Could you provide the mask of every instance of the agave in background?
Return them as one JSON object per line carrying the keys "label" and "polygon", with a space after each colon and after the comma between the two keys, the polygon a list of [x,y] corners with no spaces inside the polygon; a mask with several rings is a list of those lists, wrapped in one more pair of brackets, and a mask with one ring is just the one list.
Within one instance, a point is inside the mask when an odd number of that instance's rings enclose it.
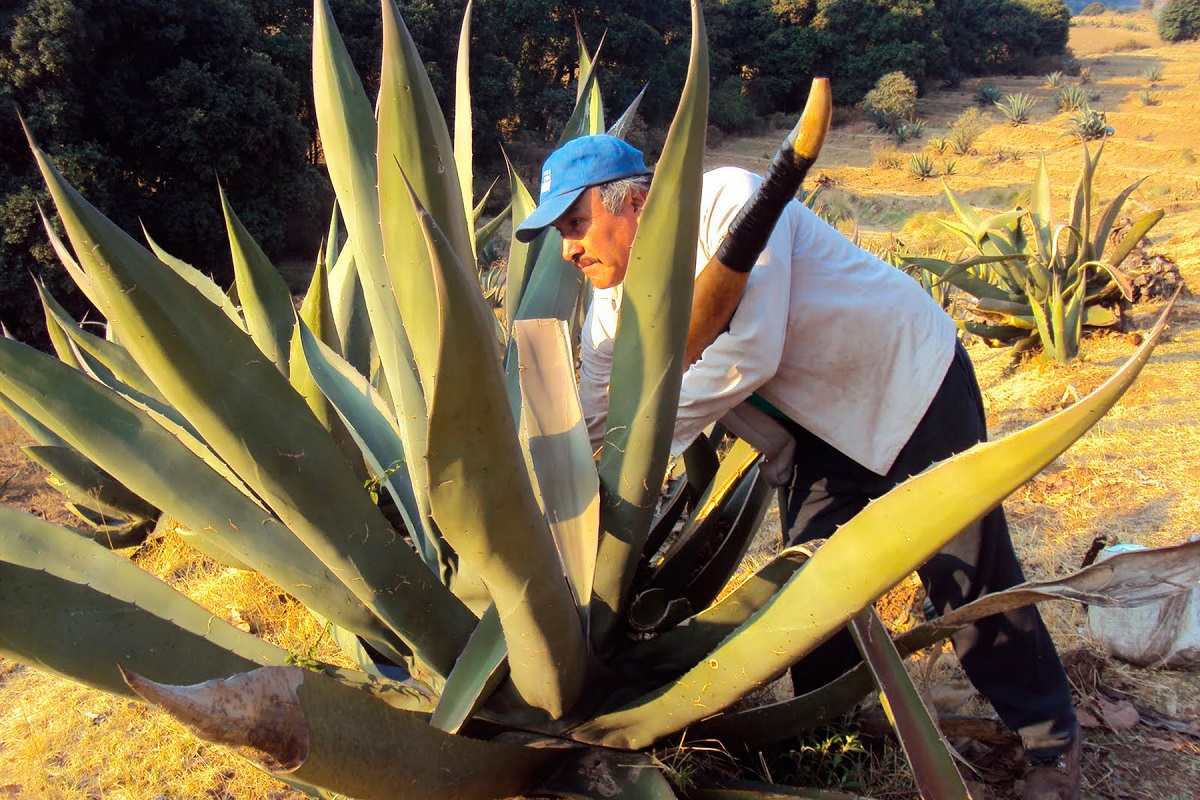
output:
{"label": "agave in background", "polygon": [[[1001,442],[981,445],[922,474],[872,504],[814,554],[790,548],[723,596],[772,495],[750,447],[736,442],[722,460],[706,438],[688,453],[686,475],[661,499],[690,308],[709,74],[699,1],[694,1],[690,74],[654,179],[633,252],[615,350],[608,433],[597,465],[580,414],[569,330],[584,289],[551,230],[531,245],[512,244],[501,325],[479,289],[466,101],[466,47],[460,50],[460,90],[453,141],[396,7],[385,0],[383,78],[376,116],[322,1],[316,0],[313,80],[322,142],[348,238],[331,235],[298,316],[278,275],[225,202],[236,273],[236,303],[202,274],[155,248],[145,249],[89,205],[33,146],[71,245],[59,248],[65,265],[110,326],[104,368],[88,372],[10,341],[0,341],[0,393],[23,415],[182,525],[188,541],[217,560],[262,573],[329,623],[356,669],[289,666],[288,653],[222,621],[118,555],[51,523],[0,508],[0,653],[100,688],[160,704],[204,738],[229,745],[293,786],[360,797],[498,798],[533,792],[570,797],[720,797],[720,790],[672,786],[648,753],[683,733],[735,742],[781,738],[850,708],[880,681],[927,797],[967,795],[919,702],[905,702],[905,674],[869,608],[873,601],[1064,450],[1110,407],[1138,374],[1161,330],[1097,392],[1057,416]],[[1145,563],[1115,559],[1065,580],[990,596],[898,641],[902,654],[941,639],[973,616],[1051,596],[1106,602],[1153,599],[1195,578],[1197,545],[1152,554],[1162,579],[1148,589],[1124,585]],[[736,702],[781,674],[846,623],[856,630],[868,662],[817,693],[765,708],[733,711]],[[593,72],[587,66],[568,135],[604,129]],[[385,489],[397,512],[390,517],[362,485],[365,474]],[[533,200],[514,175],[512,216],[518,223]]]}

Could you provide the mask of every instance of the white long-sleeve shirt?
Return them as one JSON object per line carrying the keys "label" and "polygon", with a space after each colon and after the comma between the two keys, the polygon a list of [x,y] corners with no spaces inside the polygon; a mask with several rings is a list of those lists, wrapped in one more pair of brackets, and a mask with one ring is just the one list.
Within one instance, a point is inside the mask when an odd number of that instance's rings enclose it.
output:
{"label": "white long-sleeve shirt", "polygon": [[[928,408],[951,362],[956,335],[954,322],[912,278],[856,246],[796,200],[788,205],[751,273],[742,300],[726,332],[718,337],[684,375],[671,454],[678,455],[708,426],[755,393],[804,428],[870,470],[885,475]],[[621,287],[594,291],[582,334],[581,399],[593,446],[600,446],[604,433],[612,352],[619,315]],[[717,250],[732,220],[763,179],[738,168],[724,167],[704,174],[696,268],[698,274]]]}

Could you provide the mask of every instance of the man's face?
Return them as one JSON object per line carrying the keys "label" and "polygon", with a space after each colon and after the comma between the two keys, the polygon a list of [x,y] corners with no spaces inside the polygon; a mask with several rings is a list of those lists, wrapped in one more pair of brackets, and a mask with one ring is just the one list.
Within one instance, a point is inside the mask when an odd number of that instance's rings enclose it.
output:
{"label": "man's face", "polygon": [[580,268],[586,278],[598,289],[607,289],[622,283],[626,273],[631,246],[636,233],[645,195],[636,189],[629,194],[616,214],[610,212],[601,204],[599,192],[594,188],[588,188],[576,201],[553,225],[563,237],[562,256]]}

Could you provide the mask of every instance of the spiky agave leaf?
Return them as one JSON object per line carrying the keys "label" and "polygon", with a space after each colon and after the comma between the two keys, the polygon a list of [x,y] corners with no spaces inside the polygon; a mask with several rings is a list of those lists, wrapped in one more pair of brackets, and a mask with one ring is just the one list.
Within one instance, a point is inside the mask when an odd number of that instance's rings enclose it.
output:
{"label": "spiky agave leaf", "polygon": [[293,667],[273,667],[190,686],[163,685],[129,671],[125,677],[136,694],[168,711],[203,739],[240,748],[265,770],[364,800],[389,800],[401,792],[404,797],[435,797],[447,800],[482,800],[512,797],[534,789],[536,771],[560,755],[555,750],[481,741],[450,735],[428,724],[423,716],[403,706],[414,706],[414,699],[367,691],[360,685]]}
{"label": "spiky agave leaf", "polygon": [[536,501],[524,464],[497,349],[491,332],[494,318],[480,292],[474,274],[463,264],[413,194],[409,194],[426,239],[435,287],[438,349],[434,383],[430,388],[428,467],[432,513],[444,537],[464,561],[480,574],[491,595],[506,635],[512,681],[526,702],[557,719],[573,706],[583,688],[586,651],[582,627],[546,521]]}
{"label": "spiky agave leaf", "polygon": [[288,653],[230,625],[122,557],[49,522],[0,505],[0,654],[109,692],[130,695],[118,671],[118,664],[173,682],[191,682],[268,665],[283,665]]}
{"label": "spiky agave leaf", "polygon": [[[329,435],[277,369],[230,319],[85,201],[34,146],[34,152],[74,246],[102,302],[102,311],[124,328],[123,342],[170,403],[188,418],[212,448],[278,516],[374,612],[407,641],[436,675],[446,675],[474,623],[474,617],[432,574],[394,531],[363,491]],[[347,540],[346,530],[357,532]]]}
{"label": "spiky agave leaf", "polygon": [[695,268],[695,244],[699,229],[699,210],[708,101],[708,58],[704,20],[698,0],[693,0],[691,59],[681,101],[660,158],[632,248],[623,293],[621,316],[614,346],[607,431],[598,469],[605,496],[601,513],[602,532],[595,583],[596,602],[593,606],[593,641],[602,642],[614,629],[627,602],[635,570],[647,537],[666,464],[677,407]]}

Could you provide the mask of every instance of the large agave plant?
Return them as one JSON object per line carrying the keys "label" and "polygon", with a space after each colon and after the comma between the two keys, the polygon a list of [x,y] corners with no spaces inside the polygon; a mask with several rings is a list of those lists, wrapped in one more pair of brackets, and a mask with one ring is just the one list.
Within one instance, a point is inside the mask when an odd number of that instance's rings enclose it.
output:
{"label": "large agave plant", "polygon": [[[1101,389],[1065,412],[1003,442],[980,446],[919,476],[876,502],[815,553],[787,550],[722,597],[770,497],[752,450],[737,443],[721,461],[707,439],[688,452],[686,474],[661,498],[691,300],[708,77],[703,21],[696,1],[690,71],[635,242],[614,361],[608,436],[597,467],[581,419],[567,324],[580,304],[579,273],[562,262],[553,230],[530,246],[512,243],[502,325],[482,296],[474,267],[479,240],[470,190],[469,106],[460,90],[453,143],[407,31],[391,1],[384,2],[383,88],[374,114],[322,0],[316,1],[313,79],[321,137],[348,236],[343,248],[333,231],[298,316],[276,271],[225,203],[236,272],[236,302],[191,267],[131,239],[75,193],[35,144],[34,152],[72,246],[55,241],[66,267],[108,322],[112,340],[88,351],[99,368],[80,369],[10,341],[0,341],[0,390],[23,423],[102,468],[130,493],[179,520],[192,544],[228,564],[260,571],[327,621],[357,669],[290,666],[288,653],[224,623],[115,553],[43,520],[0,508],[0,653],[100,688],[157,702],[207,739],[227,744],[295,786],[362,797],[497,798],[532,792],[578,797],[726,796],[715,790],[673,787],[645,753],[683,733],[752,743],[786,735],[851,708],[879,680],[928,797],[963,797],[966,793],[911,689],[869,605],[1068,446],[1120,396],[1146,361],[1158,333]],[[1121,587],[1130,562],[1112,558],[1102,570],[995,596],[908,634],[897,645],[903,654],[945,637],[957,625],[1008,604],[1061,595],[1098,603],[1150,598],[1194,580],[1195,545],[1156,555],[1167,579],[1137,590]],[[781,674],[846,623],[857,633],[868,662],[819,692],[762,709],[730,711],[739,700]],[[569,132],[603,129],[595,77],[587,70]],[[390,517],[362,486],[366,474],[385,487],[396,510]],[[512,215],[519,222],[533,202],[514,175]]]}
{"label": "large agave plant", "polygon": [[943,222],[973,251],[963,260],[916,257],[905,261],[976,297],[970,318],[961,323],[967,332],[1013,345],[1019,352],[1041,347],[1047,357],[1063,364],[1077,357],[1083,326],[1112,326],[1118,319],[1105,305],[1132,296],[1132,290],[1120,267],[1135,247],[1165,215],[1161,208],[1142,215],[1118,243],[1108,241],[1125,203],[1144,178],[1124,188],[1095,215],[1093,180],[1104,146],[1103,140],[1093,155],[1085,140],[1082,144],[1083,166],[1069,202],[1069,213],[1059,218],[1052,208],[1049,178],[1044,159],[1040,162],[1031,187],[1031,206],[987,216],[972,208],[947,186],[944,191],[958,219]]}

